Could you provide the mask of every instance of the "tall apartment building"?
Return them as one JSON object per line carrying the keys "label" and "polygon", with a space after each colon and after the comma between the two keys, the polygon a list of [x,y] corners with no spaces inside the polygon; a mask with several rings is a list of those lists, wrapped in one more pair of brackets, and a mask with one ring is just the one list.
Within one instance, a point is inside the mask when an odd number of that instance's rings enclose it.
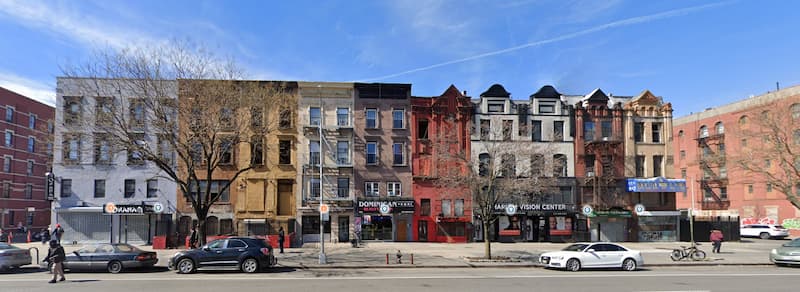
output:
{"label": "tall apartment building", "polygon": [[451,85],[441,96],[427,97],[411,97],[411,128],[413,191],[414,203],[420,207],[415,209],[412,236],[414,241],[445,242],[467,242],[470,238],[472,215],[472,191],[466,188],[448,187],[437,184],[437,180],[448,168],[469,167],[447,162],[446,155],[470,154],[470,136],[473,105],[469,97],[462,94],[455,86]]}
{"label": "tall apartment building", "polygon": [[353,85],[355,90],[354,131],[354,150],[353,163],[355,175],[354,190],[357,200],[357,213],[354,230],[361,235],[362,240],[382,240],[409,241],[413,239],[413,215],[415,208],[412,192],[412,177],[410,153],[410,126],[411,107],[410,98],[411,84],[357,83]]}
{"label": "tall apartment building", "polygon": [[[800,87],[796,86],[738,101],[675,119],[673,123],[673,131],[677,133],[674,150],[676,161],[674,171],[686,179],[688,190],[677,197],[677,208],[694,208],[696,214],[703,216],[738,216],[742,224],[781,224],[789,229],[794,236],[800,234],[800,210],[791,203],[784,192],[788,192],[796,198],[800,192],[800,185],[796,175],[786,175],[786,167],[799,165],[790,153],[800,150],[800,131],[797,127],[800,120]],[[756,171],[747,171],[738,163],[745,159]],[[766,173],[774,175],[771,180]]]}
{"label": "tall apartment building", "polygon": [[[50,221],[50,201],[47,197],[46,190],[45,174],[50,171],[50,160],[52,152],[52,133],[54,113],[54,108],[4,88],[0,87],[0,132],[3,136],[3,140],[0,144],[0,158],[3,164],[0,173],[0,228],[11,231],[20,226],[36,232],[48,227]],[[27,236],[20,234],[15,237],[24,240]]]}
{"label": "tall apartment building", "polygon": [[[495,84],[480,95],[480,99],[474,101],[473,131],[471,137],[472,160],[510,166],[508,175],[504,169],[502,176],[517,177],[545,177],[554,178],[553,185],[548,185],[546,193],[527,197],[527,201],[511,202],[501,202],[505,204],[515,204],[519,211],[514,214],[507,214],[503,205],[494,206],[499,217],[489,232],[491,240],[508,241],[560,241],[573,239],[578,220],[574,161],[575,157],[573,142],[570,106],[552,86],[545,86],[530,96],[530,100],[512,100],[509,92],[500,84]],[[475,240],[482,240],[482,226],[475,224]]]}
{"label": "tall apartment building", "polygon": [[[300,223],[303,242],[319,242],[321,226],[325,234],[324,241],[345,242],[350,241],[354,214],[355,187],[354,166],[354,92],[353,83],[309,82],[299,82],[300,94],[297,111],[298,115],[297,155],[298,170],[296,177],[298,187],[296,206]],[[328,221],[321,225],[319,209],[321,197],[330,208]]]}
{"label": "tall apartment building", "polygon": [[[126,80],[67,78],[59,77],[57,81],[57,97],[53,157],[53,172],[56,182],[52,218],[52,223],[59,223],[65,230],[63,242],[120,242],[143,243],[150,242],[155,234],[164,235],[170,230],[176,208],[176,184],[167,178],[166,174],[150,162],[143,161],[136,152],[114,147],[99,126],[113,109],[121,110],[132,127],[130,131],[141,138],[142,144],[158,147],[161,136],[151,128],[147,113],[139,100],[144,93],[132,91],[133,86],[125,86]],[[107,214],[103,208],[110,203],[120,206],[129,205],[144,207],[160,205],[163,211],[158,214],[151,212],[139,212],[131,215]],[[164,97],[166,102],[177,97],[177,84],[173,81],[165,81],[168,96]]]}

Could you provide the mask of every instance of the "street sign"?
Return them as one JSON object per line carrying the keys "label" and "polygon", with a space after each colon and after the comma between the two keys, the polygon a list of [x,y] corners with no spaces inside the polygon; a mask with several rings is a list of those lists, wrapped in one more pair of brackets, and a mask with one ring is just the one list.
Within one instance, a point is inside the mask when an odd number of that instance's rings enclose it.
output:
{"label": "street sign", "polygon": [[637,204],[634,206],[634,210],[637,215],[640,215],[646,211],[645,206],[642,204]]}
{"label": "street sign", "polygon": [[583,205],[581,209],[583,215],[589,216],[593,214],[593,210],[594,211],[592,206],[588,204],[584,205]]}
{"label": "street sign", "polygon": [[330,208],[328,204],[321,204],[319,207],[319,212],[323,214],[329,214],[330,210]]}
{"label": "street sign", "polygon": [[51,201],[56,199],[55,198],[54,192],[55,184],[55,176],[51,173],[48,172],[46,175],[46,199]]}
{"label": "street sign", "polygon": [[28,207],[27,210],[27,212],[35,212],[35,207]]}
{"label": "street sign", "polygon": [[322,222],[323,220],[325,222],[330,221],[330,217],[329,213],[322,213]]}
{"label": "street sign", "polygon": [[505,209],[505,213],[510,216],[512,216],[516,214],[517,210],[517,206],[513,204],[508,204]]}
{"label": "street sign", "polygon": [[379,212],[383,215],[386,215],[390,213],[391,211],[391,209],[389,205],[387,204],[381,204],[379,208]]}

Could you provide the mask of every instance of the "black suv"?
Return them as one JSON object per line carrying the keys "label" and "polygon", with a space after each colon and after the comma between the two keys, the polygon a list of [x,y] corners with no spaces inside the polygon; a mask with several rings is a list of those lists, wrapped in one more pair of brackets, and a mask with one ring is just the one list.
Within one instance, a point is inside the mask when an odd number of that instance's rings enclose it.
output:
{"label": "black suv", "polygon": [[259,271],[263,268],[270,267],[276,264],[277,260],[274,256],[272,247],[263,240],[254,238],[240,237],[232,237],[230,238],[215,240],[200,248],[179,252],[172,257],[169,262],[169,268],[183,274],[192,273],[201,267],[236,267],[247,273],[254,273]]}

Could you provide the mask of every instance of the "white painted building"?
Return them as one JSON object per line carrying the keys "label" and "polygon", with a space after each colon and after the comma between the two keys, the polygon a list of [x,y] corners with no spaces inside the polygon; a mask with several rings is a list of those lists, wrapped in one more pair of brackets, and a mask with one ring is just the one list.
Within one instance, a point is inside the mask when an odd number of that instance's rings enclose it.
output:
{"label": "white painted building", "polygon": [[[95,126],[97,114],[108,108],[103,106],[104,102],[113,101],[126,113],[127,118],[143,119],[142,127],[133,130],[141,133],[144,142],[151,147],[159,147],[159,136],[148,125],[142,108],[136,108],[131,101],[141,96],[121,85],[125,80],[104,80],[77,78],[57,78],[57,95],[54,142],[53,170],[56,180],[52,222],[60,224],[65,230],[61,243],[111,242],[149,243],[154,235],[165,235],[171,230],[175,208],[177,184],[151,162],[137,161],[135,153],[129,153],[124,149],[115,149],[102,139],[102,133],[97,133]],[[154,213],[139,215],[108,215],[103,212],[104,205],[109,203],[118,205],[163,206],[163,211],[159,214]],[[177,99],[177,82],[165,81],[167,91],[165,98]],[[164,151],[165,155],[176,157],[172,151]]]}

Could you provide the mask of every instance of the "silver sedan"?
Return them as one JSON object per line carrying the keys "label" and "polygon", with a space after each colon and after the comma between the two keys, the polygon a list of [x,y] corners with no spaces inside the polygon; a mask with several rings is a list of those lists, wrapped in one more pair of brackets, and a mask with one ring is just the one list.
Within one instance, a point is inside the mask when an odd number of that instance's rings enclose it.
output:
{"label": "silver sedan", "polygon": [[0,270],[16,269],[22,266],[31,264],[32,260],[29,250],[21,249],[6,243],[0,243]]}

